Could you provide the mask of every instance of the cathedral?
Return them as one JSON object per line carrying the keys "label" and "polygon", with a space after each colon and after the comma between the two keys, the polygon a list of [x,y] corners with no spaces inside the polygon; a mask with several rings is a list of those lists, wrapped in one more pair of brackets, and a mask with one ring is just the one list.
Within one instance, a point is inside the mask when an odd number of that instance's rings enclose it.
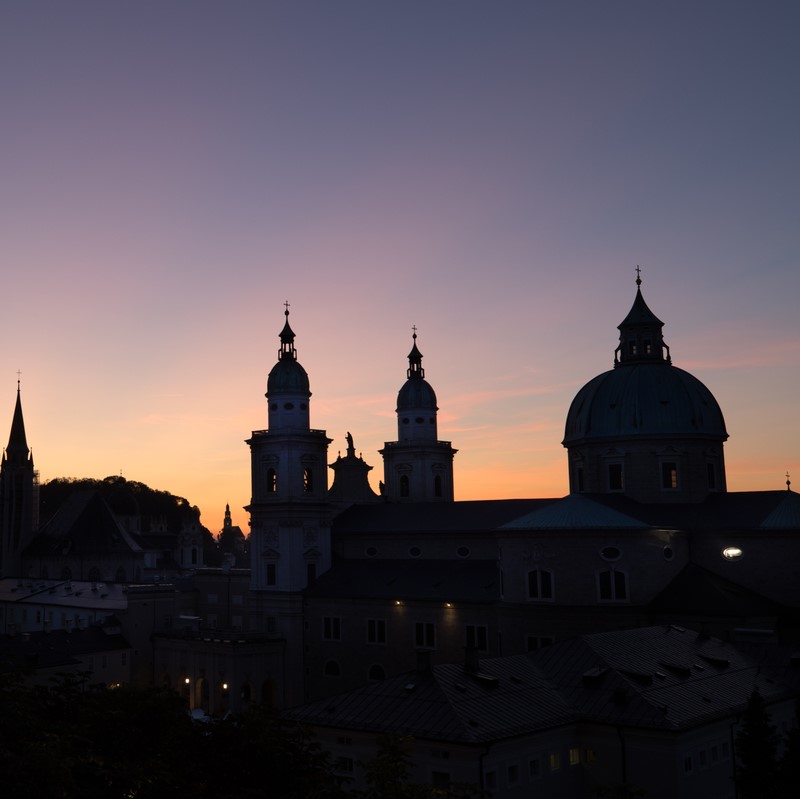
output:
{"label": "cathedral", "polygon": [[[614,367],[586,382],[567,409],[564,436],[570,493],[560,498],[454,501],[454,444],[438,437],[438,397],[425,371],[415,329],[396,403],[397,435],[380,450],[384,468],[379,494],[369,484],[370,465],[357,454],[350,433],[345,455],[329,461],[327,432],[311,427],[310,378],[300,362],[287,306],[275,364],[267,378],[267,428],[252,431],[247,440],[251,455],[250,568],[241,568],[230,557],[221,568],[204,568],[190,548],[174,555],[174,580],[158,587],[159,612],[147,618],[147,640],[130,652],[135,672],[182,692],[193,710],[217,715],[263,701],[285,708],[385,681],[421,666],[460,662],[468,651],[487,658],[524,655],[579,636],[676,623],[728,641],[799,641],[800,500],[792,490],[727,492],[724,445],[728,436],[721,407],[705,385],[675,364],[664,334],[664,323],[648,308],[638,276],[632,306],[609,341]],[[26,438],[18,392],[10,439],[0,470],[3,582],[21,577],[28,589],[0,595],[5,624],[21,603],[69,602],[56,579],[63,554],[37,545],[37,480]],[[111,616],[142,636],[137,591],[126,588],[114,608],[102,604],[114,585],[134,586],[136,538],[97,512],[116,544],[105,548],[90,582],[109,586],[109,592],[95,591],[94,621]]]}

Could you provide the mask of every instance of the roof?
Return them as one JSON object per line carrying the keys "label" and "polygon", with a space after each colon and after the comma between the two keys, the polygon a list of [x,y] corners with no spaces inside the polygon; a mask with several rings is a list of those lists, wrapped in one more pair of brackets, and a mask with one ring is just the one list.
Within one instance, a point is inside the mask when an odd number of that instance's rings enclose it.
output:
{"label": "roof", "polygon": [[72,492],[55,515],[45,525],[26,550],[26,554],[56,554],[63,555],[90,552],[94,553],[121,552],[138,553],[142,551],[132,536],[122,527],[99,491],[93,490]]}
{"label": "roof", "polygon": [[678,731],[741,712],[753,690],[757,688],[768,703],[794,695],[790,684],[768,673],[731,645],[672,625],[589,635],[553,644],[533,654],[480,660],[477,672],[468,672],[462,665],[448,664],[369,685],[355,691],[287,710],[283,715],[288,719],[321,726],[373,732],[390,732],[425,739],[470,743],[485,743],[584,721]]}
{"label": "roof", "polygon": [[634,517],[594,501],[588,495],[572,494],[560,500],[555,501],[501,526],[505,529],[552,529],[561,528],[578,529],[582,528],[593,529],[646,529],[649,525]]}
{"label": "roof", "polygon": [[564,445],[568,446],[587,440],[603,440],[609,438],[684,436],[701,436],[723,441],[728,438],[722,411],[710,390],[693,375],[666,362],[643,363],[637,362],[607,371],[594,378],[581,388],[571,403],[566,419]]}
{"label": "roof", "polygon": [[514,519],[558,500],[552,499],[512,499],[508,500],[487,500],[454,502],[386,503],[352,506],[337,516],[333,524],[334,534],[383,533],[431,532],[442,533],[450,532],[457,533],[482,532],[495,529]]}
{"label": "roof", "polygon": [[414,560],[402,559],[368,560],[362,559],[337,562],[334,567],[320,576],[305,592],[309,596],[385,599],[394,600],[414,599],[444,602],[497,602],[501,597],[500,576],[496,561],[469,559]]}

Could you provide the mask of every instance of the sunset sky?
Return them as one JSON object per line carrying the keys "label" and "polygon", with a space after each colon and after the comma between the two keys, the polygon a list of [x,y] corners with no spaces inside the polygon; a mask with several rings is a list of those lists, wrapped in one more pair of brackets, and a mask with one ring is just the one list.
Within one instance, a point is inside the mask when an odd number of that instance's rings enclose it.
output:
{"label": "sunset sky", "polygon": [[635,266],[641,264],[645,299],[663,321],[674,363],[701,378],[720,401],[730,435],[726,453],[729,489],[784,489],[787,469],[800,487],[800,2],[557,0],[316,0],[136,0],[6,0],[0,8],[0,435],[6,443],[20,370],[27,435],[41,478],[123,476],[188,498],[212,532],[220,530],[225,503],[245,531],[250,496],[248,434],[267,426],[266,377],[276,359],[287,299],[299,358],[311,377],[311,426],[328,430],[333,461],[350,430],[377,483],[383,474],[378,448],[396,437],[395,406],[416,324],[427,378],[438,394],[440,436],[455,446],[456,499],[559,496],[568,492],[563,424],[571,399],[587,380],[611,367],[618,329],[635,295]]}

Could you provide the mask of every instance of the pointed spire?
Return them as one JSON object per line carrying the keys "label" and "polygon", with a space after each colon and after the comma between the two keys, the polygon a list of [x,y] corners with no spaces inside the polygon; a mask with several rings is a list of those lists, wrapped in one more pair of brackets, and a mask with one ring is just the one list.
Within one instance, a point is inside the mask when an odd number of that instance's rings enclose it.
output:
{"label": "pointed spire", "polygon": [[413,336],[413,346],[408,356],[409,362],[409,367],[407,371],[407,378],[424,378],[424,370],[421,364],[423,357],[416,344],[417,334],[417,330],[416,325],[412,326]]}
{"label": "pointed spire", "polygon": [[614,354],[614,367],[638,363],[671,363],[669,348],[664,342],[662,330],[664,324],[648,307],[641,293],[641,271],[639,266],[636,266],[636,295],[630,311],[618,327],[620,331],[620,342]]}
{"label": "pointed spire", "polygon": [[20,381],[18,377],[17,395],[15,408],[8,445],[6,451],[5,460],[11,464],[18,465],[24,464],[28,462],[30,453],[27,443],[21,401]]}

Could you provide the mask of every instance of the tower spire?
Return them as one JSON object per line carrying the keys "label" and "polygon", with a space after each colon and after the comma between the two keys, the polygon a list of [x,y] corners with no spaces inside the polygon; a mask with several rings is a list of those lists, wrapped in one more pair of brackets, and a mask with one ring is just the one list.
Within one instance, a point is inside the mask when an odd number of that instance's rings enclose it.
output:
{"label": "tower spire", "polygon": [[18,380],[16,402],[8,444],[6,451],[6,460],[12,465],[19,465],[24,464],[29,460],[30,452],[27,443],[21,400],[21,389],[19,376],[18,372]]}
{"label": "tower spire", "polygon": [[664,342],[662,329],[664,324],[648,307],[641,292],[641,269],[637,264],[636,271],[636,295],[631,309],[626,317],[618,326],[620,333],[619,344],[614,353],[614,367],[638,363],[652,363],[657,362],[672,364],[668,345]]}

